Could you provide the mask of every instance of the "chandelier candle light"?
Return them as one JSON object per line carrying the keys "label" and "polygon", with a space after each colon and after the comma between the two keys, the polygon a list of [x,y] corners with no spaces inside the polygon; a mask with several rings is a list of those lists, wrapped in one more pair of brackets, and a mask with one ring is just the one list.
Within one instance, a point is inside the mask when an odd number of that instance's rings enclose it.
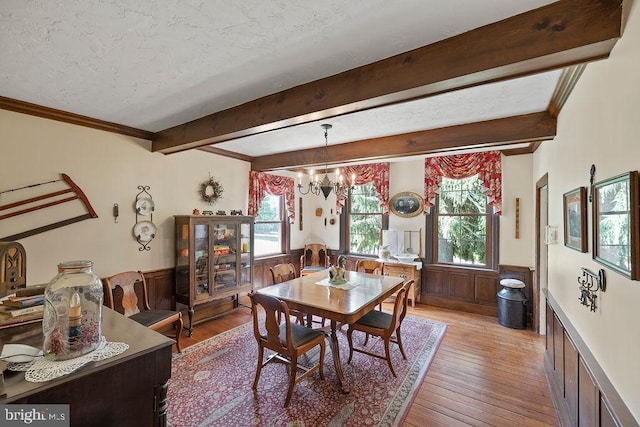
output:
{"label": "chandelier candle light", "polygon": [[305,195],[311,193],[315,195],[324,194],[325,201],[333,190],[337,197],[339,195],[346,195],[350,187],[353,187],[356,177],[355,172],[351,176],[351,181],[350,185],[346,183],[343,177],[340,173],[340,169],[336,167],[336,182],[330,180],[328,173],[328,129],[332,128],[332,124],[321,124],[322,128],[324,129],[325,143],[325,169],[324,176],[321,181],[318,174],[314,175],[313,170],[310,171],[309,176],[309,182],[307,190],[303,192],[302,179],[302,173],[298,173],[298,189],[301,195]]}

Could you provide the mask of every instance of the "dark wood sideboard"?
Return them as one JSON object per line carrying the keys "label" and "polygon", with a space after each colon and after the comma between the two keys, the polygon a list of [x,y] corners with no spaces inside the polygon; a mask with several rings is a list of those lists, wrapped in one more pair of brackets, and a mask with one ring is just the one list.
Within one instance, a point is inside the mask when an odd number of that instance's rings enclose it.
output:
{"label": "dark wood sideboard", "polygon": [[[103,306],[103,320],[102,333],[109,342],[123,342],[129,344],[129,349],[119,355],[97,362],[91,362],[69,375],[43,383],[32,383],[24,380],[24,372],[4,371],[6,396],[0,397],[0,404],[70,404],[71,426],[166,426],[167,386],[171,373],[172,340],[137,323]],[[20,343],[42,348],[42,323],[37,323],[0,330],[0,343]]]}

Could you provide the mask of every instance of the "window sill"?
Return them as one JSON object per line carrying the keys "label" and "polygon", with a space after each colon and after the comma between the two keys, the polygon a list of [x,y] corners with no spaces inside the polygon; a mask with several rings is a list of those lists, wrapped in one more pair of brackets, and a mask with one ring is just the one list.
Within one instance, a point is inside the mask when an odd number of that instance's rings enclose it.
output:
{"label": "window sill", "polygon": [[498,270],[488,267],[477,267],[469,266],[458,264],[453,264],[431,263],[424,263],[422,267],[430,268],[434,268],[451,269],[472,271],[489,272],[498,272]]}

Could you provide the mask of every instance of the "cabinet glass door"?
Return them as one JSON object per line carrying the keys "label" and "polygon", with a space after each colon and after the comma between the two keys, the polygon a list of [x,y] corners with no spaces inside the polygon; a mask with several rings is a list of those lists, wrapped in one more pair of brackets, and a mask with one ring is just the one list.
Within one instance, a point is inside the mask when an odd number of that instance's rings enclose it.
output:
{"label": "cabinet glass door", "polygon": [[241,281],[240,285],[244,285],[251,284],[252,280],[252,274],[251,267],[252,265],[251,258],[253,250],[252,243],[253,240],[251,234],[251,224],[244,222],[240,224],[241,265],[240,275],[241,273]]}
{"label": "cabinet glass door", "polygon": [[201,299],[208,298],[211,292],[209,270],[209,250],[210,246],[209,241],[209,225],[206,223],[194,223],[194,255],[195,259],[194,296],[196,300]]}
{"label": "cabinet glass door", "polygon": [[190,233],[188,221],[180,220],[176,220],[176,294],[184,298],[188,300],[190,292]]}
{"label": "cabinet glass door", "polygon": [[238,251],[237,232],[236,224],[217,224],[213,226],[212,234],[213,248],[212,276],[213,274],[213,293],[223,292],[228,290],[233,289],[237,286],[237,255]]}

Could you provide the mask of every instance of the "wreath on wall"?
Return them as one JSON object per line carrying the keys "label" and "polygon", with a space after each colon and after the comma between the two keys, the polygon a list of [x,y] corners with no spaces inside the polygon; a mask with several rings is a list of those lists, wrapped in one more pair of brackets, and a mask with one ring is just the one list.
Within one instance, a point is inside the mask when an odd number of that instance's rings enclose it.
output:
{"label": "wreath on wall", "polygon": [[215,204],[222,196],[224,189],[220,182],[209,176],[209,179],[201,183],[199,189],[199,194],[202,201],[211,205]]}

